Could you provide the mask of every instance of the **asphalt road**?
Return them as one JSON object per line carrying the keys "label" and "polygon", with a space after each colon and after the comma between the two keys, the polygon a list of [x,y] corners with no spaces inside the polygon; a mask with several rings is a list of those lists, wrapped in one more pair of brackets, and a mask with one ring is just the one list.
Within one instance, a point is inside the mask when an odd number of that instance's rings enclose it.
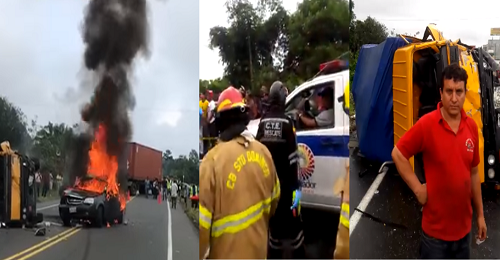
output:
{"label": "asphalt road", "polygon": [[61,227],[58,215],[58,201],[50,203],[42,203],[38,205],[39,211],[44,214],[44,220],[52,223],[47,229],[47,235],[43,237],[37,237],[32,230],[14,229],[0,229],[0,260],[23,260],[27,259],[40,260],[63,260],[112,259],[132,260],[139,259],[198,259],[198,233],[179,205],[177,209],[169,209],[166,203],[158,204],[157,200],[140,197],[135,197],[128,203],[125,217],[128,221],[128,225],[119,225],[101,229],[89,228],[67,228]]}
{"label": "asphalt road", "polygon": [[[394,167],[391,167],[376,189],[364,212],[376,218],[371,218],[365,213],[351,232],[350,241],[350,257],[356,259],[369,258],[373,259],[394,258],[417,258],[419,246],[421,227],[421,208],[413,194],[398,174]],[[498,194],[483,196],[484,213],[488,229],[488,239],[479,246],[473,242],[471,248],[471,259],[498,259],[500,255],[500,222],[500,204],[498,200]],[[352,221],[355,207],[360,209],[360,203],[378,176],[379,164],[369,162],[359,157],[351,154],[350,165],[350,177],[351,229],[353,229]],[[474,237],[477,233],[477,227],[474,221],[471,229]]]}
{"label": "asphalt road", "polygon": [[302,210],[302,218],[304,225],[304,240],[306,252],[306,257],[309,259],[331,259],[334,252],[339,221],[339,213],[327,212],[304,208]]}

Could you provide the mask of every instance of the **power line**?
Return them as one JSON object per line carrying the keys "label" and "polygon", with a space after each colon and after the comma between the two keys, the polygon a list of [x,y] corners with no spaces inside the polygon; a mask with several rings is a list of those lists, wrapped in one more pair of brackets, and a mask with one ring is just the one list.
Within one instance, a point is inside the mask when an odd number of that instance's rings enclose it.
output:
{"label": "power line", "polygon": [[435,22],[442,22],[463,21],[477,21],[477,22],[493,20],[500,20],[500,17],[495,17],[467,18],[454,17],[446,18],[385,18],[371,17],[374,19],[378,21],[385,21],[406,22],[426,22],[430,21]]}

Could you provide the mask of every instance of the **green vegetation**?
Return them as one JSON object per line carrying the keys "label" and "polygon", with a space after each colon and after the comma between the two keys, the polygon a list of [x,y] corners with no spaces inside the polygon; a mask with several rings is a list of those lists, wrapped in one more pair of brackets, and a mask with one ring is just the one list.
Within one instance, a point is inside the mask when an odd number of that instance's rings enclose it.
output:
{"label": "green vegetation", "polygon": [[[390,35],[394,35],[394,31],[388,31],[387,27],[373,18],[369,16],[363,21],[357,20],[354,11],[354,2],[350,1],[349,5],[351,17],[350,15],[349,41],[350,61],[350,86],[352,86],[352,82],[355,72],[356,65],[359,53],[359,51],[363,45],[368,44],[378,44],[382,42]],[[355,104],[353,100],[351,94],[350,107],[350,114],[353,115],[355,110]]]}
{"label": "green vegetation", "polygon": [[[21,109],[11,102],[5,97],[0,97],[0,142],[9,141],[12,148],[24,154],[40,159],[42,176],[43,175],[52,171],[54,179],[59,174],[62,176],[68,160],[71,138],[73,135],[73,130],[76,126],[70,126],[63,123],[57,123],[49,122],[45,125],[41,126],[37,124],[36,118],[29,123],[27,118]],[[199,177],[198,172],[199,164],[198,153],[193,149],[188,156],[182,155],[174,159],[170,150],[166,150],[163,154],[163,172],[165,176],[175,177],[181,180],[183,175],[185,181],[191,183],[198,183]],[[52,191],[49,196],[55,196],[57,192]]]}
{"label": "green vegetation", "polygon": [[226,5],[229,23],[228,27],[214,26],[210,32],[210,48],[217,49],[221,60],[225,67],[224,78],[208,80],[200,80],[200,93],[209,88],[218,93],[230,84],[238,87],[243,86],[255,93],[264,85],[268,86],[276,80],[280,80],[292,89],[315,75],[319,70],[320,64],[337,58],[348,50],[349,40],[349,5],[347,0],[302,0],[295,12],[289,13],[283,8],[281,0],[260,0],[257,5],[253,5],[249,0],[227,0]]}
{"label": "green vegetation", "polygon": [[183,180],[185,182],[199,185],[199,155],[197,151],[191,150],[188,156],[182,155],[176,158],[173,158],[171,151],[167,149],[163,154],[163,175],[175,178],[179,180]]}

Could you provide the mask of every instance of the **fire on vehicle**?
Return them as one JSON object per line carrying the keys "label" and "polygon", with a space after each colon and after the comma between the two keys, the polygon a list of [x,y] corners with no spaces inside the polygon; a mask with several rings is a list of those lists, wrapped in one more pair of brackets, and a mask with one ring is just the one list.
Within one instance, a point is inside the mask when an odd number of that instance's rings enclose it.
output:
{"label": "fire on vehicle", "polygon": [[59,213],[62,221],[65,226],[71,226],[74,221],[78,222],[91,224],[96,227],[110,226],[112,224],[122,224],[126,205],[126,195],[119,190],[120,186],[117,180],[118,172],[118,158],[108,155],[106,151],[106,130],[104,125],[100,125],[95,132],[94,139],[88,154],[89,160],[87,171],[87,175],[82,178],[77,178],[74,185],[64,191],[61,197],[59,208]]}

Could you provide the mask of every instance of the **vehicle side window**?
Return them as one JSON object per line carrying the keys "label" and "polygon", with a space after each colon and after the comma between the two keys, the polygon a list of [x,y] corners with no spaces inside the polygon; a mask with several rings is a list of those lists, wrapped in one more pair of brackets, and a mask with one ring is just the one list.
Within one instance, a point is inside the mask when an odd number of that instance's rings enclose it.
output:
{"label": "vehicle side window", "polygon": [[[312,128],[303,128],[299,122],[295,122],[297,131],[312,130],[317,129],[330,128],[334,127],[334,101],[334,81],[324,83],[315,85],[308,88],[299,93],[288,102],[286,109],[287,113],[297,110],[304,111],[307,117],[314,118],[316,121],[317,126]],[[331,96],[324,96],[324,90],[331,87]]]}

